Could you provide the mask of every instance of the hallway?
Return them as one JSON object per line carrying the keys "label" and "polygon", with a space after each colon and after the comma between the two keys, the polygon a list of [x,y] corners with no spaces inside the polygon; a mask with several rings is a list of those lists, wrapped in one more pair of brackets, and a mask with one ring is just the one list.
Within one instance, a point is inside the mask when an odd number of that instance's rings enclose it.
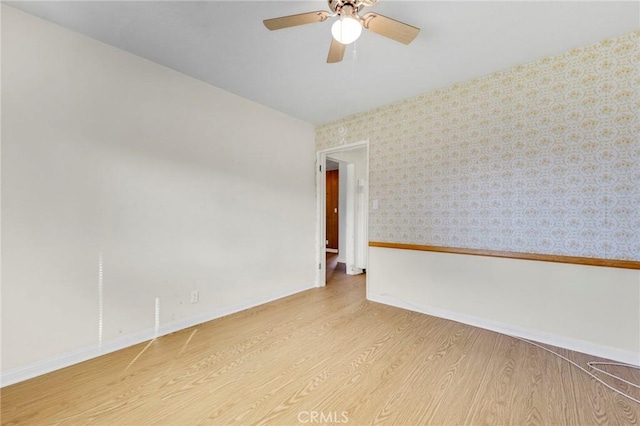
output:
{"label": "hallway", "polygon": [[345,263],[338,263],[338,254],[334,253],[326,253],[326,285],[343,284],[361,284],[364,288],[366,281],[366,274],[352,275],[346,274],[346,267]]}

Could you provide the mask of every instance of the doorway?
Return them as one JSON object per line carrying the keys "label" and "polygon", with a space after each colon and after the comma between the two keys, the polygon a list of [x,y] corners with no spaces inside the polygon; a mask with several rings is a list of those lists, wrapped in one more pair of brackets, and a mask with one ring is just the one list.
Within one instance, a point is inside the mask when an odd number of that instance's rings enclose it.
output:
{"label": "doorway", "polygon": [[[332,267],[338,266],[348,275],[362,274],[366,271],[368,258],[368,185],[369,169],[368,140],[342,146],[318,152],[317,184],[318,206],[318,273],[316,279],[316,286],[326,285],[328,255]],[[336,229],[337,221],[337,243],[332,234]]]}
{"label": "doorway", "polygon": [[340,166],[339,162],[334,161],[327,157],[326,164],[326,169],[325,180],[326,178],[325,193],[326,200],[325,204],[326,218],[325,222],[326,230],[326,253],[339,253],[339,245],[340,217],[343,209],[339,209],[340,193]]}

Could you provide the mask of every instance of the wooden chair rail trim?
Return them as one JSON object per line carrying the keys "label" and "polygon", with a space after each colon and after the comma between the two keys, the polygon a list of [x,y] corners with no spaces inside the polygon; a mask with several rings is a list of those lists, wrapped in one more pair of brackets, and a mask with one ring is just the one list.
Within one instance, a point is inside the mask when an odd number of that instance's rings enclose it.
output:
{"label": "wooden chair rail trim", "polygon": [[479,249],[459,248],[413,244],[378,242],[370,241],[368,246],[373,247],[399,249],[425,251],[458,254],[508,258],[573,264],[630,269],[640,270],[640,261],[622,260],[582,257],[528,253],[499,251]]}

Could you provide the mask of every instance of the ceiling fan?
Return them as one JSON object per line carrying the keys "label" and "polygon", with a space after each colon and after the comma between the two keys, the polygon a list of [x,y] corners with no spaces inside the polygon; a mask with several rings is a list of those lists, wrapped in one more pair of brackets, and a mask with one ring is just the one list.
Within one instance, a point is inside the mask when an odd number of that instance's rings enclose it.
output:
{"label": "ceiling fan", "polygon": [[263,20],[265,26],[270,30],[276,30],[301,25],[326,21],[328,18],[338,16],[339,18],[332,26],[332,39],[326,63],[334,63],[342,61],[347,44],[354,42],[360,35],[363,27],[376,33],[405,44],[409,44],[418,34],[420,29],[373,12],[369,12],[361,16],[357,15],[363,8],[374,5],[378,0],[327,0],[329,7],[333,13],[322,11],[311,12]]}

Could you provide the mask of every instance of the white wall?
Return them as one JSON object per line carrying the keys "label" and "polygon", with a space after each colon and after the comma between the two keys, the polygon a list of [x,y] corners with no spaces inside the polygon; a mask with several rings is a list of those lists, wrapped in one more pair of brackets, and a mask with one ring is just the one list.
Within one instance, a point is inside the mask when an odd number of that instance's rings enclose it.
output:
{"label": "white wall", "polygon": [[346,240],[345,236],[347,235],[347,214],[346,216],[347,206],[346,188],[347,186],[347,169],[348,163],[342,162],[339,165],[339,189],[340,187],[339,196],[339,245],[338,262],[346,263]]}
{"label": "white wall", "polygon": [[[313,126],[11,8],[2,5],[2,363],[3,385],[98,354],[99,330],[98,260],[103,255],[103,313],[102,352],[147,339],[153,334],[156,297],[160,299],[160,333],[165,332],[314,286],[315,260],[314,130]],[[200,303],[188,303],[192,288],[200,291]]]}
{"label": "white wall", "polygon": [[368,299],[543,342],[621,361],[640,365],[640,271],[633,270],[454,254],[370,247],[369,253]]}

